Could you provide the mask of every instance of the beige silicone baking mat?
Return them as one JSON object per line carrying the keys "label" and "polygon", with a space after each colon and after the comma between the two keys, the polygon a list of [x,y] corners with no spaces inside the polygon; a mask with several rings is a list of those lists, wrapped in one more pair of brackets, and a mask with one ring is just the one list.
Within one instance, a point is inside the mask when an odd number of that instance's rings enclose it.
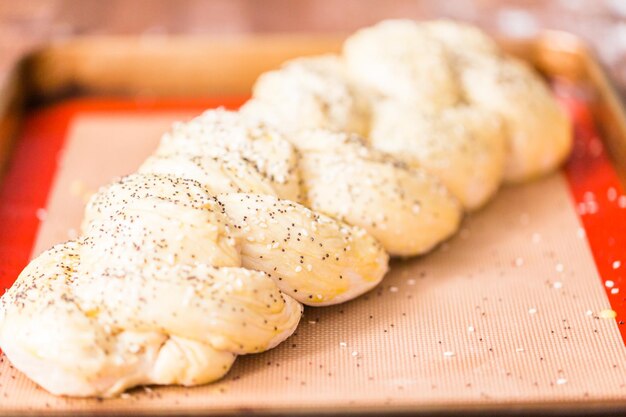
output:
{"label": "beige silicone baking mat", "polygon": [[[6,358],[0,359],[0,414],[13,412],[160,413],[218,413],[250,410],[303,412],[361,410],[434,410],[464,408],[501,408],[536,404],[589,403],[626,400],[626,351],[615,320],[598,317],[600,312],[611,308],[562,172],[527,185],[504,188],[486,208],[466,218],[458,235],[426,257],[396,262],[380,287],[354,301],[334,307],[307,309],[296,335],[269,352],[239,358],[230,373],[220,382],[196,388],[139,388],[122,397],[106,401],[60,398],[47,394],[10,365]],[[135,170],[173,120],[190,118],[190,113],[164,112],[147,115],[117,112],[82,113],[73,119],[34,248],[34,254],[75,234],[81,219],[85,196],[112,178]]]}

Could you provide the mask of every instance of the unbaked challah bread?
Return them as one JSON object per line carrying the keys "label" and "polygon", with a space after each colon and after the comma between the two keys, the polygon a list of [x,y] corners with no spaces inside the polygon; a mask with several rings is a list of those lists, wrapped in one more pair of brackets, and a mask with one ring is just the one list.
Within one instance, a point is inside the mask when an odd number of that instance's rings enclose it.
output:
{"label": "unbaked challah bread", "polygon": [[256,169],[254,165],[243,159],[239,153],[225,151],[220,153],[217,149],[213,156],[200,153],[175,153],[160,155],[152,155],[140,166],[138,173],[149,173],[191,179],[195,180],[215,193],[255,193],[276,196],[276,191],[271,181]]}
{"label": "unbaked challah bread", "polygon": [[[470,210],[480,207],[496,192],[502,181],[507,145],[500,118],[491,112],[473,106],[461,105],[448,107],[434,106],[429,100],[409,100],[395,97],[370,87],[360,93],[360,97],[369,97],[369,121],[360,125],[369,127],[364,140],[373,148],[388,153],[397,161],[401,161],[411,168],[428,172],[445,185],[460,202],[464,208]],[[273,125],[284,132],[284,137],[293,142],[300,132],[313,128],[359,133],[356,129],[350,129],[354,117],[348,112],[333,112],[334,108],[355,99],[346,98],[336,103],[322,102],[307,89],[294,86],[297,80],[294,74],[304,74],[319,66],[318,61],[328,62],[329,56],[296,59],[285,64],[282,69],[270,72],[259,78],[255,85],[253,98],[244,105],[241,111],[251,117]],[[332,121],[309,117],[313,103],[318,103],[317,115],[324,113],[322,109],[329,109],[325,114],[334,113],[343,115],[340,123],[336,115]],[[345,97],[350,90],[347,76],[343,76]],[[271,90],[275,92],[274,99],[268,99],[269,94],[256,94]],[[402,86],[402,91],[414,91],[417,86]],[[271,85],[267,85],[268,74],[272,74]],[[334,130],[328,126],[342,126]],[[332,77],[336,85],[338,77]],[[309,74],[300,78],[313,76]]]}
{"label": "unbaked challah bread", "polygon": [[358,136],[318,129],[302,131],[289,137],[300,153],[299,165],[305,204],[313,209],[362,227],[379,240],[385,249],[392,255],[410,256],[424,253],[454,233],[458,228],[462,213],[462,207],[437,178],[419,168],[410,168],[401,162],[369,147]]}
{"label": "unbaked challah bread", "polygon": [[[504,180],[508,182],[519,182],[550,172],[562,163],[569,153],[571,146],[571,125],[538,74],[524,63],[503,53],[489,38],[474,27],[446,21],[429,22],[422,24],[406,20],[391,20],[358,31],[347,40],[343,50],[348,73],[362,84],[364,88],[374,89],[377,93],[392,100],[413,102],[422,107],[440,109],[465,104],[483,108],[502,120],[509,150],[504,172]],[[411,75],[429,71],[445,74],[446,84],[440,87],[447,97],[456,92],[455,99],[439,100],[432,102],[424,101],[419,94],[406,97],[397,95],[395,91],[416,90],[430,91],[431,87],[445,83],[436,81],[442,76],[433,74],[433,84],[426,88],[416,85],[411,77],[406,76],[408,67]],[[418,43],[435,42],[444,52],[445,59],[439,59],[436,66],[423,58],[412,45]],[[391,86],[382,88],[377,81],[378,77],[388,80]],[[380,74],[373,76],[371,67],[380,68]],[[388,47],[372,48],[377,43]],[[369,60],[370,66],[364,65]],[[454,75],[449,79],[449,72]],[[419,77],[423,80],[429,77]]]}
{"label": "unbaked challah bread", "polygon": [[[322,55],[314,59],[304,58],[297,58],[287,63],[279,71],[268,71],[260,76],[254,87],[253,95],[263,103],[257,110],[261,119],[280,127],[284,131],[295,131],[304,128],[321,128],[336,131],[346,131],[366,135],[369,128],[369,106],[365,92],[361,93],[350,81],[345,71],[342,59],[335,55]],[[247,106],[252,107],[256,105],[255,101],[250,101]]]}
{"label": "unbaked challah bread", "polygon": [[[159,147],[154,153],[158,156],[166,156],[181,154],[189,156],[214,157],[227,161],[231,158],[247,163],[248,170],[253,169],[270,184],[280,198],[299,201],[300,196],[297,153],[278,131],[266,125],[241,116],[236,112],[218,110],[220,111],[208,111],[186,123],[176,123],[171,130],[162,137]],[[237,173],[235,177],[247,178],[243,173]],[[211,189],[215,188],[215,184],[211,184]]]}
{"label": "unbaked challah bread", "polygon": [[244,267],[267,272],[282,290],[304,304],[315,306],[335,304],[352,299],[376,286],[387,271],[388,256],[379,243],[363,229],[342,223],[308,209],[299,204],[269,196],[242,194],[222,194],[217,197],[235,227],[243,236],[241,247],[242,263]]}
{"label": "unbaked challah bread", "polygon": [[373,147],[390,154],[412,167],[420,167],[439,179],[459,200],[466,210],[474,210],[485,204],[495,193],[501,184],[507,156],[507,142],[504,136],[501,120],[482,108],[464,105],[451,107],[440,110],[425,109],[414,103],[389,100],[382,100],[376,103],[369,140]]}
{"label": "unbaked challah bread", "polygon": [[551,171],[565,158],[571,145],[570,125],[539,77],[529,67],[503,54],[492,41],[476,28],[447,22],[417,23],[405,20],[384,22],[360,31],[346,41],[342,55],[296,59],[259,77],[251,100],[238,112],[213,109],[186,123],[177,123],[137,171],[101,188],[87,204],[80,238],[55,246],[31,261],[0,301],[0,346],[16,367],[53,394],[110,397],[141,383],[195,385],[215,381],[228,371],[238,355],[261,352],[275,346],[293,333],[301,317],[302,305],[323,306],[351,300],[376,286],[387,272],[389,256],[411,256],[425,253],[457,231],[464,211],[480,208],[494,195],[502,181],[520,181]]}
{"label": "unbaked challah bread", "polygon": [[[349,300],[376,286],[387,271],[388,255],[368,232],[314,212],[294,201],[278,199],[275,195],[287,192],[298,198],[297,154],[289,142],[233,112],[211,111],[185,125],[178,124],[165,136],[156,154],[150,157],[137,172],[100,189],[87,204],[80,239],[57,246],[33,260],[2,299],[0,326],[0,345],[17,367],[52,393],[79,396],[111,396],[137,384],[201,384],[220,378],[231,367],[236,355],[259,352],[275,346],[294,331],[302,311],[298,301],[310,305],[328,305]],[[59,325],[64,327],[53,344],[37,345],[54,334],[33,330],[43,326],[56,332]],[[48,321],[58,322],[55,327],[45,326]],[[81,338],[85,332],[96,336]]]}
{"label": "unbaked challah bread", "polygon": [[359,30],[344,41],[343,58],[348,76],[359,88],[369,91],[371,95],[403,101],[419,102],[426,106],[438,109],[456,105],[461,101],[461,94],[454,69],[450,64],[450,54],[443,44],[432,38],[421,25],[409,20],[386,20],[372,27]]}
{"label": "unbaked challah bread", "polygon": [[[342,56],[335,56],[335,64],[324,73],[314,70],[330,60],[329,56],[301,58],[285,63],[282,68],[260,77],[253,89],[253,98],[242,109],[282,128],[286,133],[316,127],[345,130],[362,135],[375,147],[415,167],[422,167],[437,176],[462,203],[468,211],[478,208],[488,201],[502,182],[520,182],[552,171],[564,161],[571,148],[571,125],[538,74],[527,65],[505,54],[481,31],[471,26],[445,21],[419,23],[408,20],[389,20],[358,31],[345,41]],[[343,91],[342,99],[330,104],[304,85],[311,76],[319,83]],[[359,110],[350,114],[342,104],[359,101]],[[360,123],[357,130],[351,120],[362,118],[364,114],[369,116],[369,122]],[[466,169],[479,157],[475,171]],[[323,119],[309,115],[334,114]],[[504,146],[506,155],[503,163],[500,154]],[[440,158],[446,152],[449,158]]]}
{"label": "unbaked challah bread", "polygon": [[[209,111],[188,123],[176,125],[172,131],[164,136],[155,156],[150,157],[140,169],[141,172],[166,173],[181,173],[199,181],[215,193],[249,191],[253,181],[260,186],[253,191],[260,194],[271,187],[278,197],[301,202],[311,209],[365,229],[382,244],[385,250],[394,256],[411,256],[424,253],[454,233],[460,221],[462,209],[458,202],[437,179],[420,168],[410,168],[398,160],[373,149],[356,136],[325,129],[304,130],[285,133],[252,109],[248,107],[241,112],[219,110]],[[206,161],[198,169],[198,158],[206,158],[211,154],[218,162]],[[225,176],[215,171],[230,168],[229,174]],[[219,168],[222,160],[229,164]],[[227,184],[223,184],[221,178],[228,178]]]}
{"label": "unbaked challah bread", "polygon": [[[350,226],[314,212],[297,203],[267,195],[237,193],[217,194],[214,198],[208,188],[192,179],[151,174],[133,174],[100,190],[87,205],[82,229],[84,234],[101,243],[107,250],[100,249],[101,255],[106,261],[137,258],[135,263],[143,264],[158,261],[161,256],[171,255],[170,264],[204,262],[216,266],[241,266],[266,272],[282,290],[304,304],[315,305],[334,304],[357,296],[375,286],[386,272],[388,257],[377,242],[362,229]],[[137,224],[153,219],[155,227],[149,230],[154,235],[146,236],[142,227],[115,227],[124,234],[118,239],[107,239],[108,227],[120,221]],[[135,254],[123,255],[138,246],[146,249]],[[163,216],[171,216],[171,222],[163,222]],[[203,216],[195,221],[185,221],[196,216]],[[334,253],[333,259],[327,259],[326,253]]]}
{"label": "unbaked challah bread", "polygon": [[290,335],[299,321],[302,307],[295,300],[281,293],[267,274],[242,268],[214,267],[204,264],[188,264],[152,263],[146,267],[118,265],[113,262],[104,262],[96,266],[86,263],[81,256],[84,249],[97,243],[85,238],[57,245],[33,260],[3,297],[0,324],[0,341],[4,352],[14,365],[43,387],[54,394],[78,396],[112,396],[138,384],[171,384],[194,385],[209,382],[221,377],[229,370],[237,354],[251,353],[270,348]]}
{"label": "unbaked challah bread", "polygon": [[508,140],[509,154],[505,165],[504,180],[513,183],[529,180],[552,171],[566,159],[572,147],[572,128],[567,116],[552,96],[548,88],[532,68],[523,62],[511,57],[498,59],[492,56],[480,56],[470,61],[462,68],[461,79],[467,101],[474,105],[485,109],[501,117],[504,124],[505,135]]}
{"label": "unbaked challah bread", "polygon": [[97,191],[87,206],[80,239],[56,246],[32,261],[1,300],[0,345],[14,364],[51,393],[79,396],[112,396],[136,384],[201,384],[217,379],[227,372],[237,355],[264,351],[281,342],[295,330],[302,311],[298,300],[311,305],[334,304],[357,296],[379,283],[387,269],[387,254],[365,231],[312,212],[297,203],[266,195],[232,193],[215,196],[197,180],[168,175],[140,173],[127,176]]}

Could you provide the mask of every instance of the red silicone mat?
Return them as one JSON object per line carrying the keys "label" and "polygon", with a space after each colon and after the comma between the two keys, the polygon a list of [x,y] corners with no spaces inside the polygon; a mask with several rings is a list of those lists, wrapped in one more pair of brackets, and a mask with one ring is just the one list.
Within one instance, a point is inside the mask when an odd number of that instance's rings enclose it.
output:
{"label": "red silicone mat", "polygon": [[[12,367],[5,358],[0,359],[0,414],[25,411],[104,413],[188,413],[235,412],[244,410],[289,412],[395,410],[487,409],[504,406],[551,406],[626,401],[625,288],[621,292],[626,268],[626,197],[584,101],[565,94],[560,99],[575,121],[575,149],[564,170],[525,186],[505,187],[486,208],[466,218],[459,233],[432,253],[417,259],[393,262],[391,272],[377,289],[353,302],[329,308],[308,308],[296,334],[273,351],[241,358],[224,380],[208,386],[189,389],[174,387],[135,390],[123,398],[103,401],[58,398],[45,393]],[[130,100],[77,99],[30,113],[0,188],[0,288],[9,286],[31,255],[73,235],[79,223],[85,196],[114,176],[131,172],[151,152],[160,134],[173,120],[189,118],[203,109],[223,105],[234,109],[245,99],[236,97],[197,100],[142,102]]]}

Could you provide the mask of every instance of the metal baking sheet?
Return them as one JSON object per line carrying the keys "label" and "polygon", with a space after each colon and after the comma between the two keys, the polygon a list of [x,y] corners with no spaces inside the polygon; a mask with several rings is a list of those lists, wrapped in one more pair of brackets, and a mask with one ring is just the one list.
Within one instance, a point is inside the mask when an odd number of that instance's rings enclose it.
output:
{"label": "metal baking sheet", "polygon": [[[164,387],[138,388],[118,399],[104,400],[58,398],[44,392],[0,357],[0,415],[37,413],[64,414],[142,414],[305,413],[440,412],[444,411],[545,412],[615,411],[626,409],[625,281],[626,261],[626,198],[619,177],[623,165],[618,153],[626,139],[621,111],[609,84],[592,57],[571,34],[551,34],[523,44],[507,44],[510,49],[537,65],[553,81],[555,93],[575,122],[576,145],[571,159],[562,171],[526,185],[505,187],[487,207],[467,217],[456,236],[425,257],[393,262],[391,271],[378,288],[352,302],[328,308],[307,308],[299,329],[289,340],[269,352],[241,357],[223,381],[196,388]],[[20,132],[15,138],[0,186],[0,286],[7,288],[30,257],[76,233],[86,195],[115,176],[131,172],[152,151],[161,133],[175,120],[186,120],[206,108],[224,105],[233,109],[243,102],[251,77],[242,74],[240,83],[221,71],[214,77],[232,87],[226,91],[207,87],[205,96],[191,98],[194,77],[179,77],[178,94],[166,80],[146,93],[145,78],[138,84],[132,80],[161,58],[168,63],[181,55],[181,48],[134,51],[126,82],[113,61],[110,80],[100,78],[102,57],[90,55],[88,39],[76,44],[55,47],[28,58],[14,98],[44,104],[24,109]],[[267,59],[278,61],[305,51],[318,52],[337,43],[290,40]],[[231,59],[245,60],[247,48],[262,56],[264,41],[255,40],[225,58],[224,68],[232,68]],[[195,39],[183,51],[200,53],[207,45]],[[54,61],[72,55],[75,64],[55,69]],[[121,40],[92,42],[95,51]],[[193,75],[207,66],[203,60],[187,70]],[[165,70],[164,78],[182,75],[180,69]],[[90,97],[68,98],[68,92],[91,93]],[[56,81],[41,81],[54,69]],[[126,42],[124,52],[133,53],[132,42]],[[246,71],[262,70],[252,62]]]}

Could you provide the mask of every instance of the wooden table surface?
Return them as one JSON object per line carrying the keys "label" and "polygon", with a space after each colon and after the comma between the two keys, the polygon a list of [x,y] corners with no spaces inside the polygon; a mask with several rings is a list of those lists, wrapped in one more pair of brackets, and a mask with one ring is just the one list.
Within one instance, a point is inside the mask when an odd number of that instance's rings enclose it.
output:
{"label": "wooden table surface", "polygon": [[35,44],[87,34],[134,34],[146,36],[165,36],[175,34],[201,34],[212,33],[229,34],[263,32],[300,32],[349,31],[385,18],[402,17],[423,19],[441,17],[460,19],[478,24],[492,33],[518,37],[530,36],[544,28],[564,30],[578,34],[593,46],[622,92],[626,94],[626,0],[292,0],[0,0],[0,78],[17,58]]}

